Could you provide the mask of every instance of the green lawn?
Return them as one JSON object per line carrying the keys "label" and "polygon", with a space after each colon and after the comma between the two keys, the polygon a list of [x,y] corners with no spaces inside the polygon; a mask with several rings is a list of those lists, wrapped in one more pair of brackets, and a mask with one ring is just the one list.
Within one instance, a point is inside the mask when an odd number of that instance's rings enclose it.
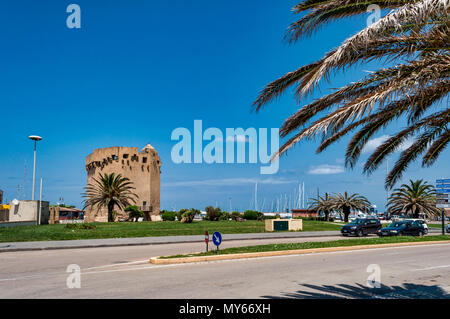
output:
{"label": "green lawn", "polygon": [[[436,228],[441,229],[442,227],[441,223],[437,224],[433,224],[429,223],[427,224],[429,228]],[[446,221],[445,226],[447,226],[447,222]]]}
{"label": "green lawn", "polygon": [[[273,244],[253,246],[236,247],[220,250],[220,254],[252,253],[258,252],[275,251],[318,248],[333,247],[340,247],[364,245],[384,244],[391,243],[411,242],[428,241],[437,241],[450,240],[450,236],[428,236],[424,237],[402,236],[375,238],[366,238],[341,240],[322,242],[284,243],[286,244]],[[199,256],[215,255],[217,251],[213,250],[208,252],[194,254],[165,256],[160,258],[175,258]]]}
{"label": "green lawn", "polygon": [[[33,241],[64,240],[114,238],[144,237],[159,236],[196,235],[201,235],[208,229],[210,233],[218,231],[224,234],[247,233],[259,233],[264,232],[264,221],[247,221],[243,222],[227,221],[219,221],[215,222],[205,221],[200,221],[189,224],[164,221],[166,222],[147,222],[133,223],[129,222],[113,223],[93,223],[88,225],[95,225],[96,229],[68,229],[62,224],[34,226],[26,226],[10,228],[0,228],[0,242]],[[340,230],[340,226],[318,221],[303,221],[304,231]]]}

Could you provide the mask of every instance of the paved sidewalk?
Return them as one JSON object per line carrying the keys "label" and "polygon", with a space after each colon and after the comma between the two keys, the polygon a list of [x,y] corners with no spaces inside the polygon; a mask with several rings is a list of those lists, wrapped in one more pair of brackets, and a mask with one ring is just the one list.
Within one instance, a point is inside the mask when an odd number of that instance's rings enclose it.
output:
{"label": "paved sidewalk", "polygon": [[[166,236],[150,237],[128,238],[95,239],[81,240],[46,241],[18,242],[10,242],[0,243],[0,252],[25,251],[37,250],[56,249],[85,248],[105,247],[145,245],[183,243],[196,242],[204,242],[204,235],[190,235],[188,236]],[[306,232],[253,233],[245,234],[223,234],[222,236],[224,241],[241,240],[268,239],[273,238],[296,238],[319,237],[331,237],[340,235],[340,231],[310,231]]]}

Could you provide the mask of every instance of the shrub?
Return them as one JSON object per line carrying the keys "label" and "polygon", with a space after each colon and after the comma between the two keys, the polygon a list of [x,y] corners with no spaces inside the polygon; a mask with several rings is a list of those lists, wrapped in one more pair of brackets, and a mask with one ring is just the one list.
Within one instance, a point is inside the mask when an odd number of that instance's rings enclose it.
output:
{"label": "shrub", "polygon": [[183,212],[181,216],[181,222],[186,223],[192,223],[194,219],[196,214],[200,212],[199,211],[193,208],[194,209],[188,210]]}
{"label": "shrub", "polygon": [[256,211],[248,210],[244,212],[244,219],[249,220],[257,220],[259,216],[263,215],[262,214],[262,213]]}
{"label": "shrub", "polygon": [[181,221],[184,213],[188,212],[189,210],[190,209],[182,208],[184,209],[180,209],[180,211],[176,212],[176,216],[178,221]]}
{"label": "shrub", "polygon": [[219,220],[229,220],[231,216],[231,214],[226,212],[222,212],[219,218]]}
{"label": "shrub", "polygon": [[140,210],[139,210],[138,206],[134,205],[130,206],[129,206],[124,209],[125,212],[129,212],[129,219],[132,220],[136,219],[136,222],[138,218],[144,217],[144,213]]}
{"label": "shrub", "polygon": [[161,213],[161,217],[163,220],[164,221],[175,221],[176,214],[177,214],[176,212],[168,211],[162,211]]}
{"label": "shrub", "polygon": [[205,220],[216,221],[218,221],[222,213],[220,208],[215,208],[211,206],[209,206],[205,208],[206,214]]}
{"label": "shrub", "polygon": [[71,224],[66,224],[64,228],[71,229],[96,229],[96,226],[91,224],[86,224],[70,223]]}
{"label": "shrub", "polygon": [[232,212],[230,216],[233,220],[237,220],[238,217],[242,218],[241,213],[236,211],[234,212]]}

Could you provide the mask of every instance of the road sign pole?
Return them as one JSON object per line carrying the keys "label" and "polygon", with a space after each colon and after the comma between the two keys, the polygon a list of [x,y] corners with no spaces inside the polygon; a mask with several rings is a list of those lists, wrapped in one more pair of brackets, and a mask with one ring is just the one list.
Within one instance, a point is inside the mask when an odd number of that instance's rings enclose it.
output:
{"label": "road sign pole", "polygon": [[209,245],[209,234],[208,230],[206,230],[205,235],[206,253],[207,251],[208,253]]}
{"label": "road sign pole", "polygon": [[222,234],[221,236],[220,232],[214,232],[213,235],[213,242],[216,247],[216,254],[219,254],[219,247],[222,241]]}
{"label": "road sign pole", "polygon": [[442,221],[441,220],[442,226],[442,235],[445,235],[445,208],[442,208],[442,214],[441,219]]}

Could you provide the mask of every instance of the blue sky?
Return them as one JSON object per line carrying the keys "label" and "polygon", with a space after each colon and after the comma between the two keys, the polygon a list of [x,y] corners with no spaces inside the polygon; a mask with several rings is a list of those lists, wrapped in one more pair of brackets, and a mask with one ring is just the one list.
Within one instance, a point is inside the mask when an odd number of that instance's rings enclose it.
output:
{"label": "blue sky", "polygon": [[[319,156],[314,153],[317,142],[302,143],[280,159],[280,171],[275,175],[259,175],[260,164],[174,164],[169,156],[175,141],[170,140],[171,132],[178,127],[193,129],[194,120],[202,119],[204,128],[215,127],[221,129],[243,127],[268,128],[279,127],[285,118],[299,107],[291,94],[287,94],[257,114],[251,112],[251,104],[265,84],[289,71],[313,61],[365,26],[366,16],[356,17],[323,28],[317,34],[294,45],[283,43],[284,30],[296,17],[289,11],[296,1],[228,1],[224,3],[213,1],[96,1],[4,1],[0,3],[1,57],[0,93],[2,126],[2,147],[0,159],[0,185],[8,200],[19,197],[17,185],[24,185],[24,165],[27,170],[25,188],[27,198],[31,198],[32,144],[26,136],[37,133],[45,138],[38,146],[38,178],[44,177],[44,199],[55,203],[62,196],[67,204],[81,205],[81,194],[86,182],[85,159],[95,148],[113,146],[143,146],[149,142],[157,149],[162,160],[161,191],[161,208],[203,207],[216,204],[228,210],[230,196],[234,209],[247,209],[251,207],[255,182],[259,181],[259,206],[266,199],[266,209],[277,195],[291,194],[299,182],[305,182],[308,198],[324,192],[358,192],[366,196],[379,207],[384,207],[386,195],[383,185],[384,167],[368,177],[362,175],[360,166],[351,171],[343,169],[346,138]],[[431,169],[423,169],[413,164],[404,178],[422,178],[432,183],[437,178],[449,177],[448,150]],[[356,80],[367,70],[376,69],[376,63],[348,69],[334,78],[305,103],[349,81]],[[76,2],[81,8],[81,29],[69,29],[66,25],[66,6]],[[403,125],[399,123],[378,134],[378,139]]]}

